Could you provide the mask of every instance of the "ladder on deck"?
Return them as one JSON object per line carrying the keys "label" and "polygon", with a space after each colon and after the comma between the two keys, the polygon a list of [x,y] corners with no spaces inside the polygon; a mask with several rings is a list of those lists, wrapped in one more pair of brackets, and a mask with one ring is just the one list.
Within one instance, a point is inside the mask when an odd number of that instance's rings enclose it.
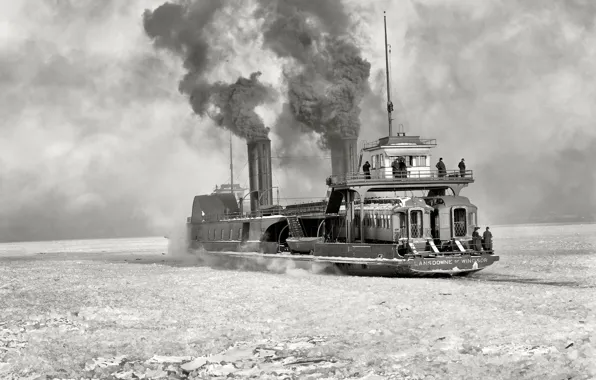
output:
{"label": "ladder on deck", "polygon": [[428,240],[429,246],[430,246],[433,253],[436,254],[440,253],[440,252],[437,247],[433,240]]}
{"label": "ladder on deck", "polygon": [[304,232],[302,226],[300,222],[296,216],[287,216],[286,218],[288,223],[288,227],[290,232],[290,235],[295,238],[304,237]]}

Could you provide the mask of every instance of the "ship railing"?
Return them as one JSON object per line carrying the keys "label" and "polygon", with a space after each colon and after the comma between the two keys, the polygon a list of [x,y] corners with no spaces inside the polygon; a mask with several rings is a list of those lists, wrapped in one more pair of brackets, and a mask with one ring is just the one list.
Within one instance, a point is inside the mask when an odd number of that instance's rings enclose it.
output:
{"label": "ship railing", "polygon": [[282,215],[295,215],[293,214],[299,215],[304,214],[321,213],[325,212],[327,206],[326,203],[322,205],[317,205],[298,207],[294,207],[286,209],[281,210],[280,213]]}
{"label": "ship railing", "polygon": [[441,172],[437,170],[424,169],[393,173],[390,169],[383,172],[366,174],[362,172],[353,173],[349,173],[345,175],[333,175],[327,178],[328,185],[343,184],[353,181],[387,182],[386,183],[405,181],[426,181],[449,182],[461,182],[462,179],[469,180],[473,180],[473,170],[467,170],[463,171],[459,170],[448,170]]}
{"label": "ship railing", "polygon": [[366,149],[376,147],[380,146],[379,145],[379,141],[377,140],[373,141],[363,141],[361,145],[362,149]]}
{"label": "ship railing", "polygon": [[395,228],[394,231],[394,242],[396,242],[402,239],[407,238],[408,234],[407,233],[407,228],[403,227],[401,228]]}
{"label": "ship railing", "polygon": [[281,206],[290,208],[297,207],[301,207],[316,204],[327,201],[324,197],[300,197],[298,198],[280,198],[278,201],[278,206]]}
{"label": "ship railing", "polygon": [[433,238],[432,233],[432,229],[429,227],[425,228],[424,227],[423,236],[423,237],[427,239],[431,239]]}
{"label": "ship railing", "polygon": [[[437,144],[436,139],[412,139],[410,140],[404,140],[403,144],[399,142],[397,146],[402,145],[427,145],[436,146]],[[376,141],[363,141],[361,145],[362,149],[366,149],[376,147],[380,146],[379,145],[379,140],[374,140]]]}
{"label": "ship railing", "polygon": [[266,209],[243,213],[239,212],[234,213],[214,214],[207,214],[203,216],[203,220],[207,222],[212,222],[238,219],[243,218],[259,218],[268,215],[301,215],[317,213],[324,213],[327,205],[326,201],[322,200],[313,204],[294,204],[289,207],[285,207],[278,205],[274,205]]}

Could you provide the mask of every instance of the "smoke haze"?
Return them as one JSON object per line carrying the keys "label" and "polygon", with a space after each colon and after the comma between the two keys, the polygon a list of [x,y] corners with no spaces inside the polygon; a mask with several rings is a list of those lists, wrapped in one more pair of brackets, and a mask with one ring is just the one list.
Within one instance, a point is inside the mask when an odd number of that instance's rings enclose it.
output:
{"label": "smoke haze", "polygon": [[[287,88],[288,106],[282,110],[291,113],[298,125],[285,126],[285,129],[298,129],[303,132],[311,130],[320,137],[321,146],[327,148],[330,139],[345,137],[357,137],[360,132],[360,103],[364,95],[369,91],[368,80],[370,73],[370,64],[362,57],[361,50],[351,36],[350,28],[353,24],[348,16],[348,11],[340,0],[323,2],[312,0],[287,0],[276,2],[269,0],[261,0],[256,14],[266,20],[263,25],[264,47],[273,51],[281,58],[292,58],[284,63],[284,75]],[[282,140],[290,144],[282,135]]]}
{"label": "smoke haze", "polygon": [[463,156],[478,181],[462,192],[480,207],[480,223],[523,221],[527,217],[574,214],[587,217],[594,216],[596,173],[589,163],[596,151],[596,132],[594,125],[596,39],[593,17],[596,5],[582,1],[497,1],[471,2],[430,0],[414,2],[303,1],[193,2],[23,0],[0,3],[0,35],[6,43],[0,44],[0,128],[3,134],[0,143],[0,240],[21,240],[166,234],[173,224],[184,222],[195,194],[209,193],[216,184],[229,182],[226,128],[235,132],[235,182],[247,184],[246,149],[242,139],[268,132],[275,155],[273,179],[283,197],[323,196],[331,164],[324,149],[329,136],[359,135],[361,140],[373,140],[386,133],[382,11],[387,9],[396,124],[402,124],[408,133],[438,140],[432,164],[441,156],[452,169]]}
{"label": "smoke haze", "polygon": [[[453,3],[436,6],[432,3],[415,3],[411,11],[412,21],[405,36],[404,49],[413,70],[404,82],[405,100],[411,127],[440,137],[443,144],[437,153],[443,156],[453,168],[463,156],[477,175],[478,182],[467,191],[485,211],[485,217],[502,221],[522,221],[527,217],[574,215],[587,216],[595,214],[595,172],[587,161],[596,151],[596,133],[593,108],[596,92],[593,86],[596,70],[592,63],[595,58],[593,17],[596,5],[584,1],[556,2],[492,1],[471,8]],[[455,151],[449,151],[446,146],[454,147]]]}
{"label": "smoke haze", "polygon": [[[0,240],[53,239],[165,234],[173,222],[184,221],[194,194],[211,191],[214,184],[203,181],[196,173],[218,176],[217,169],[226,167],[211,146],[213,140],[202,134],[204,121],[192,117],[183,97],[177,92],[178,64],[167,56],[156,54],[143,32],[140,17],[146,2],[86,1],[47,1],[3,2],[0,14],[0,29],[6,42],[0,45],[0,127],[2,134],[0,141]],[[225,173],[215,181],[226,181]]]}

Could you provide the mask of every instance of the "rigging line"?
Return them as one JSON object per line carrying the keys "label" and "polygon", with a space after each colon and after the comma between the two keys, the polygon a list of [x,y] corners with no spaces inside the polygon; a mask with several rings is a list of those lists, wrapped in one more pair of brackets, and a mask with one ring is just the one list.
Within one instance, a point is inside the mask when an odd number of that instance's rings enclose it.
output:
{"label": "rigging line", "polygon": [[[390,91],[394,98],[395,99],[397,99],[397,103],[400,104],[398,97],[396,95],[397,93],[395,83],[393,80],[393,76],[392,55],[392,48],[390,44],[388,46],[388,69],[390,81]],[[395,108],[394,106],[394,111],[396,115],[394,116],[393,117],[396,122],[399,122],[399,117],[399,116],[398,112],[395,112]],[[402,129],[402,124],[398,123],[398,127],[397,125],[398,132],[403,132]]]}
{"label": "rigging line", "polygon": [[[397,123],[398,132],[404,133],[405,129],[405,125],[407,122],[406,110],[405,110],[398,94],[396,81],[393,80],[393,67],[391,57],[392,59],[392,49],[390,44],[388,50],[389,72],[389,76],[391,79],[390,85],[391,91],[392,96],[393,94],[394,110],[395,114],[394,119]],[[397,103],[399,109],[397,111],[395,108],[395,103]]]}
{"label": "rigging line", "polygon": [[[279,179],[278,179],[276,174],[275,174],[272,169],[272,176],[275,180],[275,183],[277,186],[278,195],[281,191],[280,190],[280,186]],[[278,196],[278,202],[279,204],[279,199],[281,199],[281,196]],[[270,190],[273,192],[273,189]]]}
{"label": "rigging line", "polygon": [[236,183],[240,184],[239,183],[239,178],[243,171],[247,166],[248,164],[248,162],[249,161],[245,162],[242,168],[236,172],[236,175],[234,176],[237,181]]}
{"label": "rigging line", "polygon": [[285,158],[318,158],[327,159],[331,159],[331,156],[314,156],[306,155],[304,156],[271,156],[272,160],[274,158],[282,159]]}
{"label": "rigging line", "polygon": [[326,201],[325,200],[325,199],[321,197],[285,197],[280,197],[280,199],[289,200],[312,200],[322,202]]}

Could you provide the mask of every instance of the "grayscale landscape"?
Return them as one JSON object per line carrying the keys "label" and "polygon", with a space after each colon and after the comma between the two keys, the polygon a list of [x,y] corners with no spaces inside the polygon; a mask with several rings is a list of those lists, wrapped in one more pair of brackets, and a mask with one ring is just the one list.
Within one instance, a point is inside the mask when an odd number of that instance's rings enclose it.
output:
{"label": "grayscale landscape", "polygon": [[0,244],[3,314],[0,329],[0,370],[17,378],[37,378],[41,373],[60,378],[166,378],[170,372],[181,378],[191,378],[410,379],[589,379],[596,376],[596,296],[596,224],[556,224],[493,226],[501,261],[477,274],[461,278],[420,279],[355,277],[313,272],[273,263],[212,268],[204,265],[200,252],[186,254],[163,238],[93,240]]}
{"label": "grayscale landscape", "polygon": [[[596,1],[582,0],[369,0],[0,0],[0,380],[99,379],[290,379],[419,380],[485,379],[596,380],[596,92]],[[331,261],[345,268],[365,269],[382,259],[391,273],[431,274],[424,278],[359,277],[344,275]],[[220,249],[241,251],[249,248],[253,257],[266,251],[281,258],[234,258],[213,253]],[[290,262],[281,256],[326,258],[327,265]],[[464,271],[472,273],[464,277],[431,277]]]}

